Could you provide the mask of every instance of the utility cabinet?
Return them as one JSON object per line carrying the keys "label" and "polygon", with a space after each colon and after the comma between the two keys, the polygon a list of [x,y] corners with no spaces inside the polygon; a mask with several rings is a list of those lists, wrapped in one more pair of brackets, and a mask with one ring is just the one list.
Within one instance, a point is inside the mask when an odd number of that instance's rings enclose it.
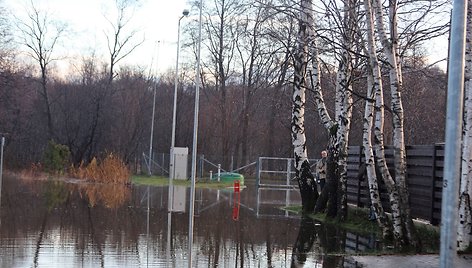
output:
{"label": "utility cabinet", "polygon": [[182,180],[187,180],[188,178],[187,172],[188,168],[188,148],[186,147],[173,147],[175,148],[171,149],[171,153],[173,156],[173,166],[171,162],[170,171],[175,171],[170,173],[170,178],[174,173],[173,179]]}

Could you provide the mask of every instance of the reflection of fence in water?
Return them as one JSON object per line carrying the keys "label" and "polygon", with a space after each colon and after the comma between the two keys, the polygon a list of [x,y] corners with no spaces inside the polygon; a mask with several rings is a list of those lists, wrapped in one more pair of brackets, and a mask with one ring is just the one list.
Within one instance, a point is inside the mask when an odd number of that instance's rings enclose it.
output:
{"label": "reflection of fence in water", "polygon": [[345,252],[348,253],[364,252],[375,249],[379,246],[379,241],[374,234],[365,235],[361,235],[348,232],[346,233],[345,246]]}
{"label": "reflection of fence in water", "polygon": [[294,217],[298,218],[300,216],[297,214],[280,208],[296,205],[301,205],[300,196],[298,190],[290,188],[282,189],[284,188],[258,188],[257,191],[256,214],[257,217]]}

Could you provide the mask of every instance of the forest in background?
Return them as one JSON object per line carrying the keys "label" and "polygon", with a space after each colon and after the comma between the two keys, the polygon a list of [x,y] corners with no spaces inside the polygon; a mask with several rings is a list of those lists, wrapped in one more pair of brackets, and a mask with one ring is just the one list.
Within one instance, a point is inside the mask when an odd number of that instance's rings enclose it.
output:
{"label": "forest in background", "polygon": [[[143,152],[148,152],[151,126],[153,90],[156,89],[156,111],[153,142],[154,152],[166,152],[170,150],[174,85],[174,71],[151,77],[145,67],[120,64],[121,58],[132,57],[133,50],[140,42],[134,35],[133,29],[126,28],[126,19],[117,24],[116,30],[105,34],[111,45],[105,60],[95,55],[84,55],[81,63],[74,72],[62,76],[54,66],[55,49],[65,30],[53,24],[53,20],[32,4],[30,11],[30,21],[15,22],[7,16],[8,10],[2,9],[0,60],[0,132],[6,137],[5,164],[6,168],[22,168],[41,161],[50,139],[69,147],[73,163],[88,162],[109,152],[117,154],[128,164],[139,162]],[[296,42],[298,19],[289,1],[259,1],[254,5],[247,1],[227,1],[205,2],[204,15],[207,19],[203,27],[202,84],[200,102],[198,153],[218,157],[225,167],[232,157],[238,166],[252,161],[258,156],[292,157],[293,153],[291,138],[291,120],[293,80],[292,55]],[[405,119],[405,144],[427,144],[443,142],[444,132],[446,92],[446,73],[438,67],[429,65],[424,51],[430,39],[447,33],[446,25],[427,25],[426,18],[420,19],[424,24],[418,23],[416,28],[405,28],[412,38],[404,38],[408,43],[401,52],[404,84],[403,100]],[[183,29],[181,66],[178,89],[176,132],[176,147],[192,147],[195,83],[194,78],[196,31],[195,22]],[[336,78],[336,22],[335,11],[331,5],[332,14],[319,21],[323,43],[322,81],[327,107],[333,107]],[[308,91],[305,123],[309,158],[316,158],[327,145],[327,134],[320,121],[313,99]],[[349,144],[362,145],[362,123],[366,78],[358,65],[358,72],[353,73],[353,115]],[[133,1],[117,1],[118,14],[126,15]],[[19,47],[24,47],[31,54],[31,63],[18,59]],[[385,124],[385,144],[391,143],[391,125]],[[438,11],[446,2],[434,1]],[[391,116],[387,104],[386,121]],[[417,11],[423,14],[429,11],[425,9]]]}

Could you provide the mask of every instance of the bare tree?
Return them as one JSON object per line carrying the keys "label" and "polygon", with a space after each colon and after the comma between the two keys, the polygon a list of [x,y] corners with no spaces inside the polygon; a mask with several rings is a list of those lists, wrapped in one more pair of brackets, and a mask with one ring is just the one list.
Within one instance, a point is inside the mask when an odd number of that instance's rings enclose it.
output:
{"label": "bare tree", "polygon": [[27,20],[25,21],[17,18],[17,25],[19,32],[19,42],[28,48],[28,55],[39,65],[41,79],[40,80],[40,88],[39,92],[45,106],[47,121],[48,131],[50,139],[55,137],[55,133],[52,106],[54,99],[53,101],[48,84],[50,77],[50,64],[56,59],[53,55],[54,50],[56,47],[66,28],[65,24],[53,21],[49,14],[38,9],[31,0],[30,8],[27,12]]}
{"label": "bare tree", "polygon": [[127,32],[128,27],[133,17],[133,0],[115,0],[117,14],[115,20],[113,21],[109,18],[105,18],[107,19],[112,30],[110,33],[106,31],[104,32],[107,40],[108,50],[110,58],[109,73],[108,79],[110,84],[115,76],[115,68],[118,63],[133,52],[138,47],[144,42],[144,39],[140,40],[135,40],[139,31],[135,29],[131,29]]}

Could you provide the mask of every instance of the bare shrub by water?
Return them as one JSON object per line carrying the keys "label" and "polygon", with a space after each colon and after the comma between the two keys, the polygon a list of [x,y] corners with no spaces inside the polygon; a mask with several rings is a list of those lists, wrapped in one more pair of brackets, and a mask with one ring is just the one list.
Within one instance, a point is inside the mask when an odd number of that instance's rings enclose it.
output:
{"label": "bare shrub by water", "polygon": [[105,183],[116,183],[125,184],[129,182],[130,172],[128,168],[120,158],[110,153],[100,162],[95,158],[87,165],[82,164],[78,167],[72,167],[70,172],[72,177],[96,182]]}

